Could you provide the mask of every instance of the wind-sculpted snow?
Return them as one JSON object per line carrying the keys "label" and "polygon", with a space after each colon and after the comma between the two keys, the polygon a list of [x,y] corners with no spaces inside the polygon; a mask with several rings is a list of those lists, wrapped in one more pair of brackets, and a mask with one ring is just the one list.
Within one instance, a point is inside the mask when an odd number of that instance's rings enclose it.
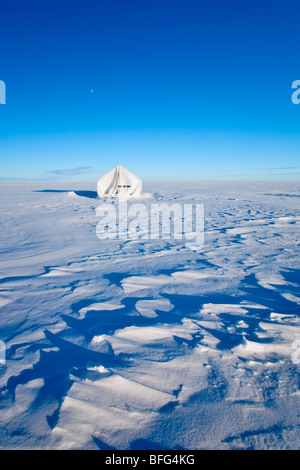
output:
{"label": "wind-sculpted snow", "polygon": [[93,183],[5,183],[0,186],[1,193],[0,338],[5,344],[5,361],[0,362],[1,449],[298,449],[300,440],[299,389],[300,354],[299,230],[300,216],[299,207],[300,185],[293,183],[144,183],[145,195],[137,200],[148,208],[153,203],[205,204],[204,246],[187,247],[184,240],[145,238],[145,232],[134,239],[99,239],[96,234],[98,219],[95,209],[106,201],[98,200]]}

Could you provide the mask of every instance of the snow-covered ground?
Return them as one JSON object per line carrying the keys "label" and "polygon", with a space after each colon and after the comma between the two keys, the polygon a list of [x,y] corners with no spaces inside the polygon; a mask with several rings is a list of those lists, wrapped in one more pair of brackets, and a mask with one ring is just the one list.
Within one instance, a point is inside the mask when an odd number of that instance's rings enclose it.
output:
{"label": "snow-covered ground", "polygon": [[300,440],[300,401],[299,382],[300,362],[299,293],[300,271],[299,253],[300,183],[144,183],[144,196],[137,201],[149,208],[152,203],[205,204],[205,245],[188,249],[184,240],[148,239],[141,234],[137,239],[106,240],[97,238],[96,227],[99,220],[95,209],[104,202],[97,199],[94,183],[1,183],[0,338],[6,346],[6,362],[0,365],[0,436],[1,448],[46,449],[298,449]]}

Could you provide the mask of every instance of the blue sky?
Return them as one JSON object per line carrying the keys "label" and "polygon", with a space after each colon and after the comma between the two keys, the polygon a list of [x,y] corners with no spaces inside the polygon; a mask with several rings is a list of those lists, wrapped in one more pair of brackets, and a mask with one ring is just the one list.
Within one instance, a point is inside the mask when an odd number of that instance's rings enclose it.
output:
{"label": "blue sky", "polygon": [[143,180],[269,180],[300,181],[300,106],[292,103],[292,82],[300,78],[299,44],[300,2],[296,0],[45,0],[0,0],[1,27],[0,32],[0,79],[6,83],[6,105],[0,105],[0,177],[1,181],[18,180],[82,180],[93,181],[116,164],[122,164],[138,174]]}

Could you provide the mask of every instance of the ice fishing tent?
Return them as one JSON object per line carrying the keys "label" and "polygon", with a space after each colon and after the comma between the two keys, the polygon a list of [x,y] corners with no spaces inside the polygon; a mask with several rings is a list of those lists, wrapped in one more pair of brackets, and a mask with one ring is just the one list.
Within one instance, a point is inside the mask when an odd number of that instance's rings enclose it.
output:
{"label": "ice fishing tent", "polygon": [[97,193],[99,197],[112,196],[131,196],[129,195],[138,196],[141,194],[142,188],[142,181],[135,175],[130,171],[120,165],[117,165],[108,172],[98,179],[97,184]]}

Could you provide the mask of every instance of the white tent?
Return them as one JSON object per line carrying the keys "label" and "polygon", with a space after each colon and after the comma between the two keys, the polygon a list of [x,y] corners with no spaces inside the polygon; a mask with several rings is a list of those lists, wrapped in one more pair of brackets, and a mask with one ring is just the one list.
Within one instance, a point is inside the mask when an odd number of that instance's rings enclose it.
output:
{"label": "white tent", "polygon": [[122,165],[118,165],[113,168],[107,173],[97,180],[97,192],[98,196],[102,197],[109,196],[131,196],[129,195],[140,196],[142,189],[142,181],[135,175],[127,169],[121,166]]}

